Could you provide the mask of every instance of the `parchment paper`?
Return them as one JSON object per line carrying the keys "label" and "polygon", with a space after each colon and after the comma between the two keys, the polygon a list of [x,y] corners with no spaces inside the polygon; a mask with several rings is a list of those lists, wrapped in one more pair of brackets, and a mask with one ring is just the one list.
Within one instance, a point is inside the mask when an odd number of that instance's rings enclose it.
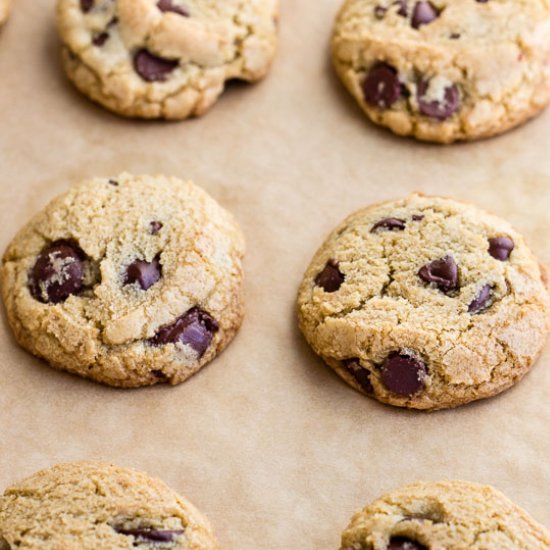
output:
{"label": "parchment paper", "polygon": [[550,112],[506,136],[470,145],[432,146],[401,139],[369,124],[334,76],[329,62],[328,39],[339,0],[282,0],[280,51],[270,76],[258,86],[231,85],[217,106],[204,118],[180,123],[126,121],[97,107],[75,92],[60,70],[52,0],[17,0],[11,20],[0,34],[0,247],[3,251],[19,227],[56,195],[85,177],[120,173],[165,173],[195,180],[238,217],[247,236],[246,282],[247,318],[236,340],[219,358],[186,383],[176,388],[162,386],[134,391],[115,390],[53,370],[17,347],[3,316],[0,331],[0,488],[55,462],[97,458],[141,469],[161,478],[192,501],[210,518],[224,550],[337,549],[341,532],[353,512],[383,492],[418,479],[458,478],[493,484],[550,528],[550,440],[550,355],[547,351],[530,374],[515,388],[498,397],[451,411],[427,414],[391,408],[362,397],[339,380],[310,350],[296,329],[295,296],[304,269],[327,233],[346,215],[364,205],[418,191],[443,194],[476,203],[514,222],[544,263],[550,263],[549,211],[550,205]]}

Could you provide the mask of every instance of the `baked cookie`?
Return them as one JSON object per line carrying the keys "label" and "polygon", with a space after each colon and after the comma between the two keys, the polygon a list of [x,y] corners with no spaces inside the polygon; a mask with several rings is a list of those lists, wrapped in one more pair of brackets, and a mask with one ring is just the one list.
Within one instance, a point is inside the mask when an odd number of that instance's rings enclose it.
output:
{"label": "baked cookie", "polygon": [[421,140],[447,143],[459,140],[471,140],[498,134],[520,124],[541,111],[550,101],[550,3],[546,0],[346,0],[336,21],[332,43],[334,64],[341,79],[370,119],[400,135],[413,136]]}
{"label": "baked cookie", "polygon": [[502,494],[490,486],[460,481],[416,483],[396,490],[378,499],[361,511],[355,514],[342,537],[341,550],[541,550],[550,548],[550,533]]}
{"label": "baked cookie", "polygon": [[85,182],[55,199],[19,232],[6,251],[0,273],[3,296],[9,322],[19,343],[32,353],[47,360],[51,365],[112,386],[135,387],[167,382],[173,384],[181,383],[211,360],[232,340],[242,321],[242,258],[244,251],[243,236],[233,217],[200,188],[191,183],[161,176],[154,177],[123,174],[113,179],[100,178]]}
{"label": "baked cookie", "polygon": [[7,19],[9,15],[11,6],[11,0],[0,0],[0,25],[2,25]]}
{"label": "baked cookie", "polygon": [[389,404],[418,409],[435,409],[452,407],[500,393],[523,377],[542,350],[549,328],[550,300],[539,264],[521,237],[508,223],[473,206],[442,198],[413,195],[408,198],[369,207],[350,216],[326,240],[307,269],[299,294],[299,318],[302,331],[314,350],[348,383],[365,394]]}
{"label": "baked cookie", "polygon": [[93,462],[79,462],[57,465],[50,469],[41,471],[7,489],[0,499],[0,549],[67,550],[129,549],[140,548],[195,550],[217,550],[219,547],[207,519],[189,502],[174,492],[161,481],[134,470]]}
{"label": "baked cookie", "polygon": [[63,46],[63,63],[68,76],[82,93],[116,113],[130,117],[180,119],[205,113],[215,102],[224,89],[225,81],[232,79],[257,81],[266,75],[275,53],[278,0],[226,0],[222,2],[215,0],[57,0],[57,19]]}

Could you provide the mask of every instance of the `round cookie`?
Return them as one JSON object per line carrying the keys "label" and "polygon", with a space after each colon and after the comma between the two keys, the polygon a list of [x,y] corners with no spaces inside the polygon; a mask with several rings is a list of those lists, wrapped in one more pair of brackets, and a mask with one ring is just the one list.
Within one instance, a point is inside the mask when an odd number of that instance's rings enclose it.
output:
{"label": "round cookie", "polygon": [[550,101],[550,5],[547,0],[346,0],[337,18],[332,41],[333,60],[339,76],[369,118],[375,123],[389,128],[397,134],[429,141],[447,143],[459,140],[470,140],[496,135],[522,123],[542,110]]}
{"label": "round cookie", "polygon": [[163,383],[177,384],[185,380],[216,356],[233,338],[241,323],[243,315],[241,263],[244,251],[243,236],[233,217],[200,188],[191,183],[161,176],[154,177],[123,174],[114,179],[97,178],[79,185],[55,199],[17,234],[4,255],[0,278],[8,320],[20,345],[54,366],[112,386],[133,387]]}
{"label": "round cookie", "polygon": [[2,25],[7,19],[9,15],[11,7],[11,0],[0,0],[0,25]]}
{"label": "round cookie", "polygon": [[524,511],[492,487],[461,481],[444,481],[411,484],[386,494],[356,514],[342,536],[341,550],[512,550],[519,549],[542,550],[550,547],[550,532],[536,522]]}
{"label": "round cookie", "polygon": [[63,63],[69,77],[80,91],[96,102],[119,114],[132,117],[178,119],[203,114],[215,103],[227,80],[240,79],[252,82],[263,78],[268,71],[276,50],[276,26],[278,14],[278,0],[225,0],[221,2],[214,0],[58,0],[57,7],[58,26],[63,44]]}
{"label": "round cookie", "polygon": [[305,274],[298,298],[300,328],[311,346],[346,382],[365,394],[388,404],[418,409],[436,409],[452,407],[495,395],[510,387],[525,375],[543,348],[549,328],[550,300],[539,264],[521,237],[508,223],[473,206],[442,198],[413,195],[405,199],[376,205],[355,213],[334,230],[316,254]]}
{"label": "round cookie", "polygon": [[41,471],[8,488],[0,499],[0,549],[19,548],[23,549],[94,550],[101,548],[115,550],[138,548],[147,549],[215,550],[219,548],[208,521],[194,506],[160,481],[135,470],[120,468],[113,465],[90,462],[79,462],[57,465],[50,469]]}

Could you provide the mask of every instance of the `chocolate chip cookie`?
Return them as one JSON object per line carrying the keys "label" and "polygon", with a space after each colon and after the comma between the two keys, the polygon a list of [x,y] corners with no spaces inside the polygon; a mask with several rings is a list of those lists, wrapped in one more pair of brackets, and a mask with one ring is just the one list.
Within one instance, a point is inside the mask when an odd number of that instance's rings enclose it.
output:
{"label": "chocolate chip cookie", "polygon": [[9,15],[11,6],[11,0],[0,0],[0,25],[2,25],[7,19]]}
{"label": "chocolate chip cookie", "polygon": [[492,487],[461,481],[444,481],[411,484],[386,494],[356,514],[342,536],[341,550],[511,550],[518,549],[541,550],[550,548],[550,532],[536,522],[524,511]]}
{"label": "chocolate chip cookie", "polygon": [[276,25],[278,13],[278,0],[225,0],[221,2],[214,0],[57,0],[58,24],[63,45],[63,62],[67,74],[79,90],[93,100],[119,114],[132,117],[178,119],[203,114],[215,103],[227,80],[238,79],[252,82],[262,79],[268,71],[276,50]]}
{"label": "chocolate chip cookie", "polygon": [[522,238],[508,223],[473,206],[442,198],[413,195],[408,198],[369,207],[352,215],[334,230],[316,254],[305,274],[298,298],[300,326],[310,345],[345,381],[365,394],[388,404],[418,409],[436,409],[452,407],[495,395],[510,387],[525,375],[543,348],[549,328],[550,301],[544,273]]}
{"label": "chocolate chip cookie", "polygon": [[120,468],[113,465],[90,462],[79,462],[57,465],[50,469],[41,471],[8,488],[0,499],[0,550],[15,548],[41,550],[52,549],[67,550],[128,549],[137,548],[148,549],[215,550],[219,548],[207,519],[191,504],[160,481],[135,470]]}
{"label": "chocolate chip cookie", "polygon": [[341,79],[370,119],[400,135],[413,136],[421,140],[447,143],[459,140],[469,140],[496,135],[522,123],[542,110],[550,101],[550,4],[545,0],[346,0],[336,21],[332,44],[334,64]]}
{"label": "chocolate chip cookie", "polygon": [[9,322],[19,343],[32,353],[47,360],[51,365],[113,386],[134,387],[163,383],[177,384],[185,380],[211,360],[231,341],[239,327],[243,316],[241,263],[244,251],[243,236],[233,217],[200,188],[191,183],[161,176],[153,177],[124,174],[112,179],[98,178],[79,185],[54,200],[19,232],[6,251],[0,273],[3,296]]}

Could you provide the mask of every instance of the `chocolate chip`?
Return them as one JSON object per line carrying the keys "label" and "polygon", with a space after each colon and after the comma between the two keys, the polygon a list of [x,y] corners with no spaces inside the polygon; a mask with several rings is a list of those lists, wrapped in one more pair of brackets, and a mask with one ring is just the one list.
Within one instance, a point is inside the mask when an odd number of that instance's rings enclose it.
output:
{"label": "chocolate chip", "polygon": [[384,229],[390,231],[404,231],[406,224],[405,220],[400,219],[396,218],[386,218],[381,220],[375,224],[372,228],[370,232],[373,233],[380,229]]}
{"label": "chocolate chip", "polygon": [[152,221],[150,224],[150,230],[151,234],[155,235],[156,234],[161,230],[163,226],[162,222],[158,221]]}
{"label": "chocolate chip", "polygon": [[168,75],[178,67],[179,63],[177,60],[167,60],[154,55],[145,49],[141,49],[136,54],[134,58],[134,67],[136,71],[145,81],[152,82],[161,82],[165,81]]}
{"label": "chocolate chip", "polygon": [[136,260],[129,265],[126,270],[126,274],[125,285],[131,284],[137,282],[143,290],[147,290],[157,282],[162,277],[162,265],[161,267],[159,256],[156,256],[151,263],[143,260]]}
{"label": "chocolate chip", "polygon": [[445,120],[449,118],[458,110],[460,103],[460,95],[457,86],[454,84],[444,87],[442,99],[431,99],[426,96],[429,86],[429,81],[421,80],[417,86],[417,98],[420,112],[426,116],[440,120]]}
{"label": "chocolate chip", "polygon": [[98,34],[93,37],[92,42],[95,46],[99,47],[103,46],[109,37],[109,33],[105,32]]}
{"label": "chocolate chip", "polygon": [[427,1],[418,1],[415,5],[413,11],[411,22],[412,27],[416,29],[420,28],[422,26],[430,23],[439,17],[439,12],[435,6],[431,2]]}
{"label": "chocolate chip", "polygon": [[80,4],[81,10],[85,13],[89,12],[92,8],[94,4],[94,0],[80,0]]}
{"label": "chocolate chip", "polygon": [[358,359],[350,359],[342,361],[342,365],[347,372],[352,375],[365,392],[371,394],[375,391],[370,380],[370,374],[369,370],[362,367]]}
{"label": "chocolate chip", "polygon": [[162,379],[166,379],[167,377],[167,376],[162,370],[156,369],[154,370],[152,370],[151,373],[155,378]]}
{"label": "chocolate chip", "polygon": [[498,260],[503,261],[507,261],[515,247],[514,241],[510,237],[504,236],[492,238],[489,239],[489,252],[492,257]]}
{"label": "chocolate chip", "polygon": [[111,179],[107,182],[111,185],[117,187],[115,186],[119,186],[119,183],[116,181],[112,179]]}
{"label": "chocolate chip", "polygon": [[114,528],[120,534],[128,536],[132,536],[137,539],[154,542],[172,542],[176,537],[181,536],[184,532],[184,530],[160,530],[149,528],[138,528],[132,529]]}
{"label": "chocolate chip", "polygon": [[157,7],[163,12],[172,12],[189,18],[189,13],[183,6],[179,6],[173,3],[173,0],[158,0]]}
{"label": "chocolate chip", "polygon": [[399,395],[406,396],[414,395],[424,387],[424,383],[427,373],[427,369],[423,362],[415,357],[395,352],[389,355],[381,367],[381,380],[385,387],[390,391]]}
{"label": "chocolate chip", "polygon": [[407,537],[395,536],[391,537],[388,545],[386,550],[428,550],[427,547]]}
{"label": "chocolate chip", "polygon": [[458,267],[453,257],[449,255],[441,259],[436,260],[424,266],[419,270],[418,274],[421,279],[428,283],[434,283],[438,288],[444,292],[454,290],[458,288]]}
{"label": "chocolate chip", "polygon": [[482,287],[479,293],[475,299],[471,302],[468,308],[468,313],[475,314],[480,312],[488,306],[492,296],[492,286],[488,284]]}
{"label": "chocolate chip", "polygon": [[339,289],[345,280],[345,277],[339,269],[339,264],[335,261],[331,259],[327,263],[323,270],[317,275],[314,282],[326,292],[330,293],[335,292]]}
{"label": "chocolate chip", "polygon": [[196,306],[180,317],[174,322],[159,329],[154,337],[149,340],[149,343],[154,346],[159,346],[171,343],[179,343],[188,345],[196,351],[201,358],[212,342],[213,336],[219,329],[219,326],[215,319],[206,312]]}
{"label": "chocolate chip", "polygon": [[475,0],[479,3],[486,3],[490,0]]}
{"label": "chocolate chip", "polygon": [[415,221],[422,221],[425,217],[425,215],[418,214],[414,214],[413,216],[412,214],[412,220]]}
{"label": "chocolate chip", "polygon": [[452,33],[449,37],[450,39],[455,40],[460,39],[461,36],[460,33]]}
{"label": "chocolate chip", "polygon": [[387,8],[379,5],[376,5],[374,9],[374,14],[377,19],[383,19],[387,11]]}
{"label": "chocolate chip", "polygon": [[398,15],[405,17],[408,15],[407,2],[407,0],[397,0],[391,5],[395,5],[399,6],[399,8],[397,12]]}
{"label": "chocolate chip", "polygon": [[365,101],[369,104],[384,109],[391,107],[401,96],[401,85],[399,81],[396,69],[387,64],[383,63],[375,66],[371,69],[363,84],[363,90]]}
{"label": "chocolate chip", "polygon": [[29,286],[31,293],[35,299],[43,303],[60,303],[65,301],[70,295],[79,293],[82,289],[84,276],[84,262],[85,256],[82,250],[74,243],[61,240],[53,243],[40,252],[30,274]]}

